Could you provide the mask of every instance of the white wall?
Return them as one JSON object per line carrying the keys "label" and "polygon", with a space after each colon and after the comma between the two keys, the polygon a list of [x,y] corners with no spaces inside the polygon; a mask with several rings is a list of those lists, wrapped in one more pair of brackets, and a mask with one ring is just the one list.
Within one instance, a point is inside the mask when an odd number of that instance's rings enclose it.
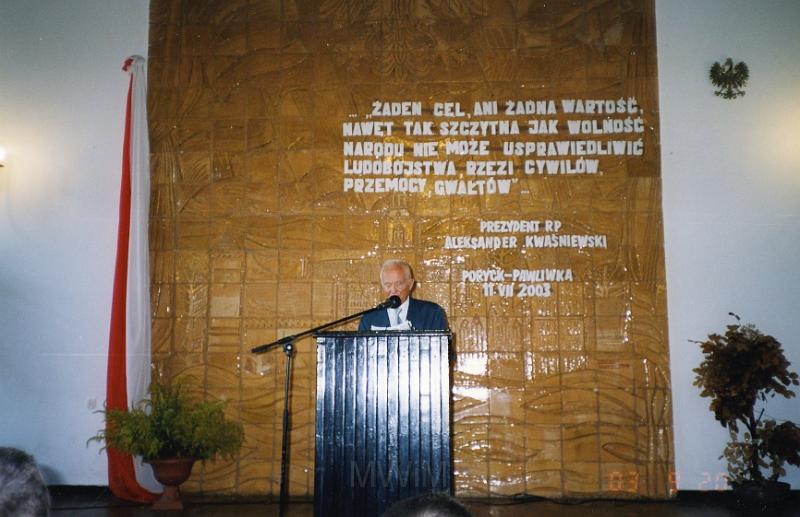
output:
{"label": "white wall", "polygon": [[101,427],[101,417],[88,408],[94,400],[101,408],[105,395],[105,374],[117,222],[124,114],[129,76],[121,70],[124,59],[131,54],[147,55],[148,0],[3,0],[0,12],[0,144],[9,149],[8,165],[0,170],[0,432],[0,446],[16,446],[33,453],[42,466],[49,484],[107,484],[105,456],[98,454],[98,445],[87,447],[86,440]]}
{"label": "white wall", "polygon": [[[680,489],[712,488],[718,473],[726,471],[724,461],[718,460],[728,436],[708,409],[708,399],[700,399],[698,389],[693,387],[693,369],[702,361],[698,346],[687,339],[703,340],[710,331],[721,331],[734,320],[726,314],[731,310],[776,338],[783,344],[795,372],[800,370],[800,349],[798,345],[798,310],[800,306],[800,28],[800,3],[796,0],[657,0],[657,23],[661,124],[663,199],[676,458]],[[730,57],[748,64],[751,76],[745,97],[732,101],[715,97],[707,75],[712,62]],[[774,399],[767,404],[765,415],[800,422],[800,402]],[[787,477],[795,489],[800,487],[800,470],[790,468]],[[701,486],[707,474],[713,482]]]}
{"label": "white wall", "polygon": [[[148,0],[4,0],[0,20],[0,143],[9,149],[8,165],[0,174],[0,445],[21,447],[33,453],[44,467],[49,483],[106,484],[106,458],[84,443],[102,424],[87,406],[94,399],[100,406],[104,398],[107,338],[115,248],[124,105],[128,76],[119,69],[128,54],[146,55]],[[727,438],[692,385],[694,367],[702,360],[696,345],[688,342],[727,325],[732,310],[782,341],[796,370],[800,368],[795,317],[800,306],[800,230],[800,29],[800,3],[793,0],[754,2],[747,0],[657,0],[665,230],[677,465],[680,489],[697,489],[707,473],[713,482],[725,465],[717,459]],[[728,102],[713,96],[706,72],[713,62],[729,56],[748,63],[752,76],[746,97]],[[767,408],[772,417],[800,420],[800,403],[774,400]],[[800,472],[791,468],[788,479],[800,489]]]}

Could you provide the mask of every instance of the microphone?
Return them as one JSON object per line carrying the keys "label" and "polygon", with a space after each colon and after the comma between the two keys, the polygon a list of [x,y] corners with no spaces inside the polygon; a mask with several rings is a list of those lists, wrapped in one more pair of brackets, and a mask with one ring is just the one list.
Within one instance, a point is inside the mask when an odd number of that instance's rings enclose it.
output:
{"label": "microphone", "polygon": [[383,302],[375,306],[373,310],[377,310],[389,308],[397,308],[402,304],[401,300],[398,295],[393,295]]}

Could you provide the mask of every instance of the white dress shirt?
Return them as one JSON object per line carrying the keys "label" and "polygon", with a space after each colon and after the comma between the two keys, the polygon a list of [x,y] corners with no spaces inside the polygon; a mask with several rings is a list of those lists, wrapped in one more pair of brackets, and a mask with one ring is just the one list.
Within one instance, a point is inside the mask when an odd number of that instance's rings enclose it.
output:
{"label": "white dress shirt", "polygon": [[406,321],[408,312],[409,304],[410,297],[408,297],[399,307],[395,309],[391,308],[387,308],[390,324],[392,326],[397,326]]}

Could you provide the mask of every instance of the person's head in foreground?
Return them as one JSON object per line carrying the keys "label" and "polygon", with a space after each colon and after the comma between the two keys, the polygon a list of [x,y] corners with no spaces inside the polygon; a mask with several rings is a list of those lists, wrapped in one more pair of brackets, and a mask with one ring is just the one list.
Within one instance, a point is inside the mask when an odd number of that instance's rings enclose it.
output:
{"label": "person's head in foreground", "polygon": [[0,517],[10,516],[41,517],[47,516],[49,512],[49,494],[41,474],[32,456],[19,449],[0,447]]}

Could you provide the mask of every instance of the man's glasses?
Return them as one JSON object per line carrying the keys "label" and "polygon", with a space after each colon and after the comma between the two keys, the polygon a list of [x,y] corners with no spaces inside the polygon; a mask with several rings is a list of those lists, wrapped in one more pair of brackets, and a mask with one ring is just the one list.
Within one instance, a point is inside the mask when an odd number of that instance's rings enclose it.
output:
{"label": "man's glasses", "polygon": [[382,284],[383,289],[388,291],[396,289],[401,289],[408,286],[410,282],[407,280],[403,280],[405,281],[401,281],[390,283],[386,282]]}

